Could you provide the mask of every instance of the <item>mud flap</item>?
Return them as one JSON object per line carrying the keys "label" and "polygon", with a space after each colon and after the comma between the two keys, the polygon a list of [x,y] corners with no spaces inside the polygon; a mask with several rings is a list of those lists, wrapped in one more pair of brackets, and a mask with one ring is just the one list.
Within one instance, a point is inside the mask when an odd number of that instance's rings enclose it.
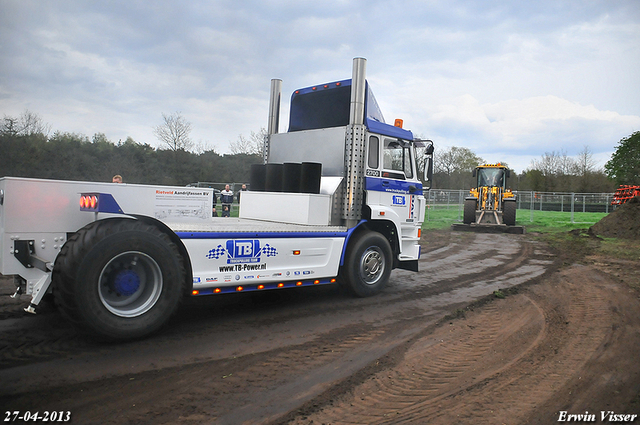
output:
{"label": "mud flap", "polygon": [[418,260],[411,260],[409,261],[401,261],[397,262],[397,264],[396,268],[402,269],[410,271],[417,272],[419,271],[418,266]]}

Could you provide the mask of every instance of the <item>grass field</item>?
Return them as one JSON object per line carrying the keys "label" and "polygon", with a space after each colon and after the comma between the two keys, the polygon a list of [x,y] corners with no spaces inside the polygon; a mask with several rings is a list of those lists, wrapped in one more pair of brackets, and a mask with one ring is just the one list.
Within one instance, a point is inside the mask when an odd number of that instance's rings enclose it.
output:
{"label": "grass field", "polygon": [[[575,212],[573,215],[573,223],[571,220],[572,216],[570,212],[546,211],[518,209],[516,215],[516,224],[521,225],[526,227],[527,232],[539,232],[543,233],[560,232],[583,228],[588,228],[608,214],[605,213],[589,213]],[[462,213],[456,205],[455,207],[432,207],[428,209],[422,228],[426,230],[435,229],[443,229],[449,227],[454,223],[461,223],[462,219]]]}

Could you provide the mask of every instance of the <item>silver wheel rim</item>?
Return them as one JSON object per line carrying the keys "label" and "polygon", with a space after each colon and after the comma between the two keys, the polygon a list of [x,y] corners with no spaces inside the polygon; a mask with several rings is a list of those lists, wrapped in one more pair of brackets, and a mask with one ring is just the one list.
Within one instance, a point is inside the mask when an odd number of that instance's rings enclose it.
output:
{"label": "silver wheel rim", "polygon": [[162,272],[155,260],[148,255],[137,251],[128,251],[120,254],[111,259],[102,270],[98,282],[98,291],[100,299],[105,308],[115,315],[122,317],[134,317],[142,315],[151,309],[159,298],[163,287]]}
{"label": "silver wheel rim", "polygon": [[372,285],[378,282],[381,278],[385,269],[385,259],[382,251],[378,246],[373,246],[366,249],[361,257],[360,266],[360,274],[364,282],[369,285]]}

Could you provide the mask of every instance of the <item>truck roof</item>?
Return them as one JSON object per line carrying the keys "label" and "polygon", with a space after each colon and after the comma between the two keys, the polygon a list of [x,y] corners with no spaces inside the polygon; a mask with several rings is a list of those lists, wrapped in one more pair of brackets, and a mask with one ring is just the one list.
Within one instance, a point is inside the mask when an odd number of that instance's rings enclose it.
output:
{"label": "truck roof", "polygon": [[[348,79],[308,87],[295,90],[291,97],[289,132],[344,126],[349,124],[352,79]],[[364,122],[369,131],[393,137],[401,138],[407,140],[413,140],[412,132],[386,123],[370,86],[367,80],[365,98],[365,117]]]}

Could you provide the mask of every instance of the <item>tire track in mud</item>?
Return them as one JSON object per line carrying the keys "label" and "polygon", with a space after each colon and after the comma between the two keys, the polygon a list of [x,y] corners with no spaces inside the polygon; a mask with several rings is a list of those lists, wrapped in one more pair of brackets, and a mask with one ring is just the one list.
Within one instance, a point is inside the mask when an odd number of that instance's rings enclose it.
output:
{"label": "tire track in mud", "polygon": [[[539,249],[535,242],[524,239],[514,239],[514,236],[480,234],[474,235],[464,234],[463,243],[454,249],[446,251],[446,256],[439,248],[433,258],[428,252],[422,256],[419,274],[402,271],[397,272],[391,281],[392,291],[399,301],[425,299],[470,288],[485,286],[492,289],[484,295],[498,289],[504,289],[530,281],[558,267],[557,260],[547,252]],[[472,301],[461,298],[462,303]]]}
{"label": "tire track in mud", "polygon": [[[379,355],[373,346],[380,340],[391,340],[395,337],[389,328],[375,328],[364,325],[352,326],[348,334],[341,330],[325,334],[308,343],[244,356],[203,362],[177,367],[163,369],[161,378],[157,376],[159,371],[152,371],[101,380],[99,385],[88,388],[85,382],[38,392],[35,397],[45,401],[38,404],[41,410],[54,409],[62,405],[75,412],[74,419],[83,423],[109,424],[121,422],[107,420],[117,408],[120,399],[113,402],[113,394],[125,390],[136,395],[129,402],[141,406],[137,415],[141,423],[147,423],[148,419],[155,416],[173,418],[164,423],[173,423],[180,416],[182,420],[194,420],[205,417],[218,423],[241,423],[243,418],[250,422],[257,417],[264,417],[271,404],[279,404],[273,414],[283,414],[281,405],[284,401],[293,407],[306,397],[304,392],[311,379],[317,381],[316,385],[324,386],[327,374],[334,373],[337,367],[345,362],[344,358],[351,357],[352,373]],[[11,404],[15,409],[25,408],[33,401],[34,393],[5,396],[4,401]],[[273,392],[272,399],[258,401],[247,400],[247,392],[254,393]],[[200,406],[189,415],[185,415],[181,405],[185,401]],[[155,399],[169,398],[175,401],[169,406],[159,407],[154,404]],[[67,394],[75,394],[83,392],[82,400],[77,401],[74,395],[70,400]],[[305,376],[305,382],[301,383],[291,377]],[[90,404],[90,417],[81,413]],[[223,396],[224,404],[211,402]],[[349,369],[345,367],[345,376],[349,374]]]}
{"label": "tire track in mud", "polygon": [[456,320],[410,342],[403,353],[397,353],[397,363],[388,369],[374,374],[333,402],[328,402],[314,413],[295,416],[282,423],[303,424],[319,423],[334,424],[378,424],[523,423],[541,405],[553,400],[581,370],[608,342],[612,328],[610,301],[602,293],[612,288],[595,284],[593,270],[582,266],[574,266],[561,273],[561,280],[548,291],[565,291],[571,301],[567,306],[553,301],[557,299],[536,286],[510,299],[512,307],[506,309],[496,300],[469,314],[467,318]]}

